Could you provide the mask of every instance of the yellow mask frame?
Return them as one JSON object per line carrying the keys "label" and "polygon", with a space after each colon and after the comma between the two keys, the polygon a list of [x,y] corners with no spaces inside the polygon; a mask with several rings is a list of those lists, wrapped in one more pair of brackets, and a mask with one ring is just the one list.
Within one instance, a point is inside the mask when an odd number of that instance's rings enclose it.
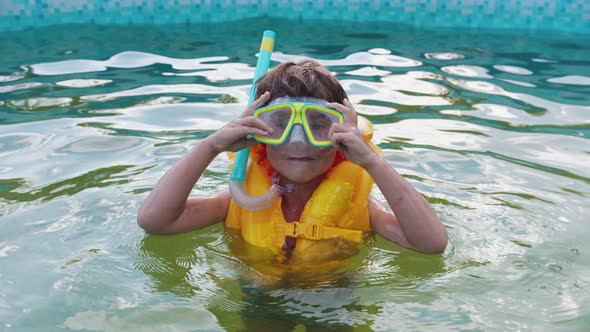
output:
{"label": "yellow mask frame", "polygon": [[253,112],[253,116],[263,118],[271,112],[287,109],[291,111],[289,119],[282,130],[284,130],[280,137],[272,137],[257,135],[253,137],[259,142],[271,145],[279,145],[284,143],[291,133],[296,124],[302,125],[305,133],[311,144],[317,147],[326,147],[331,145],[329,138],[321,139],[314,134],[316,130],[313,123],[309,122],[307,114],[311,112],[317,112],[326,115],[335,122],[344,123],[344,116],[340,111],[326,107],[320,104],[303,102],[285,102],[259,108]]}

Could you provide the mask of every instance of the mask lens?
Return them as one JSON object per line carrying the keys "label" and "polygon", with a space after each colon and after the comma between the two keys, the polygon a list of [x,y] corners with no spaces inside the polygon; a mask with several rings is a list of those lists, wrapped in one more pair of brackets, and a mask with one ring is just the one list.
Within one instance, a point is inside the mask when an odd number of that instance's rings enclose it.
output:
{"label": "mask lens", "polygon": [[308,124],[311,134],[314,140],[318,142],[329,142],[329,131],[333,123],[340,122],[340,119],[336,115],[328,113],[324,111],[310,108],[305,113],[306,120]]}
{"label": "mask lens", "polygon": [[292,114],[291,109],[287,108],[282,108],[273,110],[262,112],[256,116],[265,122],[273,128],[273,133],[267,136],[262,136],[265,138],[276,140],[280,139],[288,128],[289,122],[291,118]]}

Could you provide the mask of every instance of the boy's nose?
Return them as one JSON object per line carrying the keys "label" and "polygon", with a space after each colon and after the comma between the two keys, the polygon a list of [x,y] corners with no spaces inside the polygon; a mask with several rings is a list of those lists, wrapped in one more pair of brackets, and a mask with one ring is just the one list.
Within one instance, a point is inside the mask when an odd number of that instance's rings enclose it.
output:
{"label": "boy's nose", "polygon": [[308,141],[302,125],[300,124],[295,124],[290,134],[290,137],[288,143],[291,144],[299,143],[306,144],[308,143]]}

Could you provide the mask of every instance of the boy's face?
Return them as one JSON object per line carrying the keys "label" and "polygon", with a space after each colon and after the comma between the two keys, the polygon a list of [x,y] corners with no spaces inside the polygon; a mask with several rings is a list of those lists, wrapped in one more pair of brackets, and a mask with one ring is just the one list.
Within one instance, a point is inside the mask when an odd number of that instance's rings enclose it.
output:
{"label": "boy's face", "polygon": [[288,139],[281,145],[266,145],[267,158],[273,168],[280,174],[294,183],[306,183],[323,174],[329,170],[334,161],[336,154],[336,150],[331,147],[321,148],[315,147],[309,142],[300,125],[295,126]]}

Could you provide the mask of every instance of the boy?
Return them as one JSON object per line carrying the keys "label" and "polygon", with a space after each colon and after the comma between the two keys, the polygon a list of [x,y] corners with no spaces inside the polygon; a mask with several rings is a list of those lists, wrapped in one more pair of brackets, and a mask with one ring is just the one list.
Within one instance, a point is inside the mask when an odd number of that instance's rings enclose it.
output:
{"label": "boy", "polygon": [[[272,250],[288,257],[295,251],[307,247],[305,243],[318,244],[330,242],[309,233],[294,230],[303,224],[302,217],[324,227],[318,236],[352,238],[358,230],[373,230],[385,238],[408,248],[425,253],[438,253],[443,252],[448,242],[445,228],[424,198],[377,153],[365,139],[358,127],[359,118],[338,81],[320,64],[312,60],[304,60],[298,63],[289,62],[280,64],[258,80],[257,98],[239,117],[202,141],[165,173],[139,209],[138,224],[148,232],[156,234],[171,234],[199,229],[225,220],[229,227],[249,227],[242,211],[233,201],[229,192],[224,191],[207,198],[188,198],[191,190],[211,161],[221,152],[236,151],[257,144],[255,151],[260,155],[255,164],[263,165],[276,185],[286,190],[272,209],[280,221],[271,225],[281,236]],[[312,210],[321,214],[324,202],[314,205],[310,201],[316,191],[327,191],[327,180],[338,166],[347,162],[358,174],[371,180],[365,200],[356,188],[351,194],[358,199],[353,205],[344,205],[345,209],[330,222],[314,216]],[[302,115],[304,111],[292,109],[306,122],[295,124],[279,118],[273,108],[261,109],[265,105],[284,105],[288,109],[308,102],[312,110]],[[384,207],[368,195],[373,179],[386,199],[391,209]],[[287,129],[280,144],[262,144],[257,141],[268,142]],[[247,242],[257,245],[256,241],[273,246],[270,240],[252,240],[242,231]],[[367,226],[354,226],[364,213],[367,217]],[[311,114],[315,109],[324,121],[331,121],[327,127]],[[350,218],[349,211],[352,207],[361,211]],[[328,141],[329,146],[322,146],[319,136]],[[332,192],[332,198],[339,199],[338,192]],[[346,214],[349,221],[341,222]],[[344,177],[351,172],[341,171]],[[230,210],[234,211],[231,217],[227,216]],[[256,223],[266,221],[254,218]],[[306,255],[305,250],[298,255]],[[274,114],[267,117],[262,114]],[[335,114],[332,120],[329,114]]]}

